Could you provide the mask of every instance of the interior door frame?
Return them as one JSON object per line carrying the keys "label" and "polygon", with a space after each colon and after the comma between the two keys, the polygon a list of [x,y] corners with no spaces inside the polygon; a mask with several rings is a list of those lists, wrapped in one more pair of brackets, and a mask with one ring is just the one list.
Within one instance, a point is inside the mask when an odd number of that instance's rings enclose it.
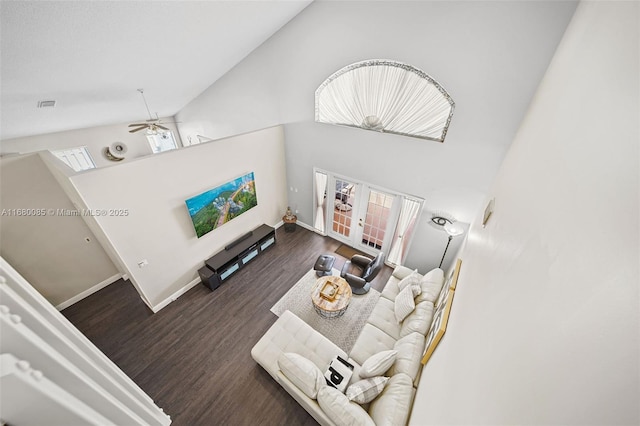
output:
{"label": "interior door frame", "polygon": [[[402,193],[340,174],[316,167],[313,170],[315,183],[315,172],[326,173],[327,179],[325,206],[325,235],[371,255],[375,255],[381,251],[386,254],[390,249],[400,213],[403,197],[419,198]],[[394,202],[389,216],[387,228],[381,249],[362,244],[362,235],[363,229],[358,226],[359,219],[365,220],[368,195],[371,190],[385,193],[394,196]],[[333,212],[335,208],[335,196],[336,180],[344,180],[356,185],[356,196],[353,211],[350,236],[346,237],[333,231]],[[313,206],[315,211],[317,207],[316,189],[314,184]]]}

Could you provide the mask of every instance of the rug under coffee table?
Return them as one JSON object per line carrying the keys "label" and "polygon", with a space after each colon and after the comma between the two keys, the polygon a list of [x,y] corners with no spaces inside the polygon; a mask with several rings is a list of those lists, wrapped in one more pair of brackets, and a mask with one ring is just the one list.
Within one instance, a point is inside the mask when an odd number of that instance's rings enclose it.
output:
{"label": "rug under coffee table", "polygon": [[[316,312],[310,299],[311,290],[316,283],[318,278],[315,270],[310,269],[275,303],[271,310],[275,315],[280,316],[284,311],[289,310],[333,342],[346,352],[349,353],[377,302],[380,296],[379,292],[372,288],[366,295],[353,295],[346,311],[341,317],[333,318],[324,318]],[[339,276],[340,270],[333,269],[333,275]]]}
{"label": "rug under coffee table", "polygon": [[318,279],[312,288],[311,293],[311,297],[314,308],[318,314],[326,318],[336,318],[342,316],[345,312],[352,298],[352,292],[350,287],[346,280],[338,276],[325,276]]}

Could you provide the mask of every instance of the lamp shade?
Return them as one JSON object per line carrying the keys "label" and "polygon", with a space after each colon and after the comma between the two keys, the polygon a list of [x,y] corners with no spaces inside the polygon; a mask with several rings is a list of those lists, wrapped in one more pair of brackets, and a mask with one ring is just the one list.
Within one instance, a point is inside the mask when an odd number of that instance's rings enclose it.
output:
{"label": "lamp shade", "polygon": [[464,233],[464,229],[461,225],[456,222],[452,223],[451,222],[447,222],[444,226],[445,231],[452,237],[454,237],[460,235]]}

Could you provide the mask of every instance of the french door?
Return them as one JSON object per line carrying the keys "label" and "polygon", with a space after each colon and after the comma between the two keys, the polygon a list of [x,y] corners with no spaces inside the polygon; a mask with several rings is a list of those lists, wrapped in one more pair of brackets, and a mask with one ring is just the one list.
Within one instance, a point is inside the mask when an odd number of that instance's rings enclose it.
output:
{"label": "french door", "polygon": [[365,248],[376,250],[381,250],[385,247],[385,251],[388,255],[387,247],[389,242],[389,237],[393,231],[397,217],[398,197],[394,195],[370,187],[366,187],[361,204],[361,213],[358,224],[358,234],[356,240],[363,250]]}
{"label": "french door", "polygon": [[327,234],[332,237],[364,252],[375,255],[379,251],[388,251],[399,214],[401,201],[398,195],[374,187],[364,183],[334,175],[329,175],[329,183],[327,189],[327,207],[326,224]]}

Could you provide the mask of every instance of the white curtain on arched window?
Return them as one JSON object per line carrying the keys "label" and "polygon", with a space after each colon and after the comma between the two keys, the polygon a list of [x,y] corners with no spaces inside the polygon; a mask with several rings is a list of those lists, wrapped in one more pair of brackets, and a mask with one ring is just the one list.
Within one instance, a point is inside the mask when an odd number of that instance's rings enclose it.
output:
{"label": "white curtain on arched window", "polygon": [[442,86],[426,73],[410,65],[390,60],[369,60],[352,64],[337,71],[321,84],[316,91],[316,121],[326,123],[350,126],[369,130],[415,137],[443,142],[456,104]]}
{"label": "white curtain on arched window", "polygon": [[407,233],[420,211],[421,203],[415,200],[404,198],[402,204],[400,215],[389,254],[387,258],[387,262],[396,265],[401,265],[403,262],[406,255],[406,241],[409,236]]}
{"label": "white curtain on arched window", "polygon": [[321,234],[325,234],[325,214],[324,216],[325,208],[325,196],[327,184],[327,175],[321,172],[316,171],[315,174],[316,203],[316,211],[315,215],[314,228],[320,232]]}

